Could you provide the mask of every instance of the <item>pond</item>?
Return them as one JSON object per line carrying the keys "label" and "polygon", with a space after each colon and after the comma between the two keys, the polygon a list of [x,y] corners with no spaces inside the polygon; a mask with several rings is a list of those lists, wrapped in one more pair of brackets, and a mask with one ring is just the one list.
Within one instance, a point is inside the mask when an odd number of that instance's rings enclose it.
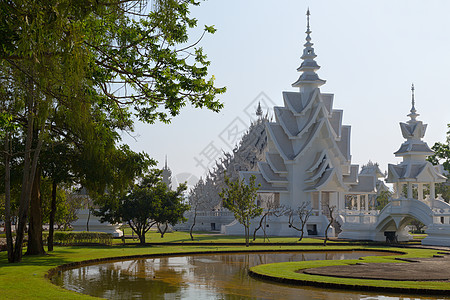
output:
{"label": "pond", "polygon": [[[248,276],[248,269],[255,265],[279,262],[312,260],[339,259],[356,259],[363,256],[386,255],[385,252],[351,251],[328,252],[259,252],[255,253],[211,254],[144,258],[122,261],[109,262],[67,270],[52,278],[52,282],[67,289],[93,296],[110,299],[193,299],[197,300],[210,299],[358,299],[405,299],[400,295],[353,292],[276,284],[255,279]],[[419,297],[405,296],[406,299],[423,299]]]}

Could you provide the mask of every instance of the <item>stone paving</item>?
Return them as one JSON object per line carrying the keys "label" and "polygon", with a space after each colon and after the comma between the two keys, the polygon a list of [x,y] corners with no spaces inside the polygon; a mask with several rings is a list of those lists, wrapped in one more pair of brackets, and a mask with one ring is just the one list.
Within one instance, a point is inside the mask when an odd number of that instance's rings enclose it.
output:
{"label": "stone paving", "polygon": [[327,276],[346,278],[369,279],[391,280],[404,281],[446,281],[450,282],[450,252],[440,252],[440,255],[432,258],[402,259],[397,259],[404,262],[394,263],[360,263],[353,265],[320,267],[302,270],[304,274]]}

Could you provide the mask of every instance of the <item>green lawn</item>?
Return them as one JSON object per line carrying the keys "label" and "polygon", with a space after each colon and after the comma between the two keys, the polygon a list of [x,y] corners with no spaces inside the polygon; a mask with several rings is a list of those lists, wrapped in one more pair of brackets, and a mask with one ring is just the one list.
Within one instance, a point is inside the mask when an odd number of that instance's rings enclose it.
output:
{"label": "green lawn", "polygon": [[[310,275],[297,272],[298,270],[328,266],[349,265],[357,263],[401,263],[403,262],[395,259],[398,255],[393,256],[373,256],[363,257],[358,260],[312,261],[277,263],[256,266],[250,269],[254,273],[265,276],[274,280],[283,279],[287,279],[300,284],[305,284],[308,282],[318,282],[328,284],[346,285],[350,287],[356,285],[387,288],[419,289],[444,290],[450,290],[450,282],[438,282],[428,281],[424,282],[412,281],[400,281],[374,280],[347,278],[342,278]],[[439,250],[418,249],[410,248],[388,248],[391,250],[403,251],[407,254],[401,255],[402,258],[412,258],[431,257],[438,254]],[[373,249],[377,247],[370,247]]]}
{"label": "green lawn", "polygon": [[[205,232],[193,232],[194,241],[192,241],[188,232],[174,231],[166,234],[161,239],[161,235],[157,232],[153,230],[146,233],[146,242],[149,243],[245,243],[243,236],[227,236],[220,234],[213,234]],[[297,243],[299,238],[293,237],[270,237],[268,241],[267,238],[264,242],[264,237],[256,237],[255,243],[262,243],[266,242],[275,243]],[[307,243],[322,244],[324,240],[315,238],[303,238],[300,243]],[[139,239],[135,233],[134,236],[135,240],[127,238],[125,241],[126,244],[132,244],[139,243]],[[132,232],[130,228],[123,228],[125,236],[130,237],[132,236]],[[120,239],[114,239],[114,244],[121,244],[124,242]],[[334,243],[333,241],[329,241],[329,243]],[[253,238],[251,237],[251,243]]]}
{"label": "green lawn", "polygon": [[[62,289],[52,284],[45,276],[50,269],[66,263],[110,257],[118,257],[123,256],[174,253],[226,251],[271,250],[319,250],[382,249],[379,247],[351,245],[335,245],[331,243],[326,247],[321,246],[322,241],[317,239],[306,239],[297,245],[254,245],[248,248],[238,244],[243,242],[243,238],[204,234],[196,234],[196,241],[207,243],[236,243],[236,245],[183,245],[183,242],[190,241],[188,233],[179,232],[169,233],[162,239],[153,231],[149,236],[149,241],[180,242],[176,245],[148,245],[144,246],[136,245],[92,246],[73,246],[63,247],[57,246],[54,251],[47,255],[41,256],[24,257],[22,262],[18,264],[7,264],[7,252],[0,252],[0,299],[86,299],[91,297]],[[316,261],[298,265],[275,265],[267,267],[270,272],[274,272],[283,276],[294,276],[293,270],[313,264],[317,266],[326,262],[320,262]],[[407,257],[420,257],[434,255],[436,251],[413,249],[398,249],[385,247],[383,249],[407,251]],[[364,259],[368,262],[393,261],[393,256],[385,257],[368,257]],[[295,242],[297,238],[270,238],[271,242]],[[307,242],[316,243],[318,245],[303,245]]]}

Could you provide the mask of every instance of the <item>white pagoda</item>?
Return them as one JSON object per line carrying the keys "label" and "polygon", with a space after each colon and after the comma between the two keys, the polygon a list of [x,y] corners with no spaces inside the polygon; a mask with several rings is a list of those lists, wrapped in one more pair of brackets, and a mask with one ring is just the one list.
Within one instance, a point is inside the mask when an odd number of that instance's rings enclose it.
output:
{"label": "white pagoda", "polygon": [[[300,89],[296,92],[283,92],[284,107],[274,107],[275,121],[266,123],[266,129],[268,137],[268,144],[265,160],[258,163],[258,172],[241,172],[241,176],[247,182],[252,175],[256,176],[256,183],[260,184],[259,193],[272,193],[276,203],[295,210],[304,202],[309,203],[315,213],[309,220],[305,234],[323,236],[328,222],[328,207],[335,207],[335,211],[344,210],[352,202],[359,211],[370,211],[369,203],[375,195],[378,172],[369,172],[358,174],[359,166],[351,164],[350,145],[351,126],[342,124],[343,111],[333,108],[334,95],[320,92],[320,88],[326,81],[319,78],[316,72],[320,67],[315,60],[316,56],[311,40],[309,18],[310,14],[308,9],[306,37],[301,64],[297,70],[302,74],[292,86]],[[289,226],[285,216],[271,220],[266,231],[269,235],[297,235],[298,233]],[[229,234],[237,234],[242,231],[241,225],[236,222],[224,227],[222,232]],[[338,232],[339,223],[333,225]]]}
{"label": "white pagoda", "polygon": [[405,142],[401,145],[399,150],[394,153],[396,157],[402,157],[402,162],[398,164],[389,164],[387,182],[393,184],[394,192],[388,204],[371,219],[357,219],[343,215],[344,224],[339,238],[374,240],[379,241],[406,241],[411,239],[407,226],[414,218],[426,225],[427,236],[421,243],[427,245],[433,245],[450,246],[450,205],[439,195],[435,195],[435,185],[446,181],[446,177],[442,174],[443,170],[442,165],[434,166],[425,159],[434,153],[422,139],[425,134],[427,125],[416,119],[419,115],[415,109],[414,86],[412,86],[412,107],[408,115],[410,119],[405,123],[401,122],[400,126]]}

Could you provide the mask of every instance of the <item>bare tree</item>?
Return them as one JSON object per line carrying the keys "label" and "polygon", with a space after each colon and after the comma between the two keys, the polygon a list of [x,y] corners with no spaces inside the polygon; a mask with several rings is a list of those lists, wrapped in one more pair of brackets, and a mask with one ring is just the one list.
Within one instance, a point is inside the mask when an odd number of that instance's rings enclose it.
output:
{"label": "bare tree", "polygon": [[202,178],[200,178],[200,179],[195,186],[191,193],[189,197],[189,203],[191,207],[191,211],[193,214],[192,224],[190,228],[190,237],[192,241],[194,240],[193,233],[194,226],[196,225],[196,221],[197,215],[198,210],[204,209],[204,207],[208,202],[209,198],[209,194],[204,182]]}
{"label": "bare tree", "polygon": [[[299,241],[303,239],[305,227],[310,216],[312,215],[313,209],[312,209],[310,201],[305,201],[307,202],[302,202],[302,203],[294,212],[293,208],[289,209],[289,215],[288,222],[290,227],[300,232],[300,236]],[[299,217],[299,222],[300,226],[297,227],[295,224],[295,218],[294,214]]]}
{"label": "bare tree", "polygon": [[334,214],[336,207],[337,206],[332,206],[328,201],[324,206],[327,210],[329,223],[328,224],[326,228],[325,233],[324,245],[325,247],[328,239],[328,231],[331,226],[334,222],[335,221]]}
{"label": "bare tree", "polygon": [[259,225],[254,230],[253,237],[253,241],[257,240],[256,239],[256,234],[258,230],[262,229],[263,231],[264,243],[266,239],[270,241],[266,234],[267,224],[271,216],[279,217],[287,212],[287,210],[284,206],[280,206],[279,204],[275,202],[275,199],[270,199],[266,204],[266,208],[264,209],[262,214],[260,218]]}

